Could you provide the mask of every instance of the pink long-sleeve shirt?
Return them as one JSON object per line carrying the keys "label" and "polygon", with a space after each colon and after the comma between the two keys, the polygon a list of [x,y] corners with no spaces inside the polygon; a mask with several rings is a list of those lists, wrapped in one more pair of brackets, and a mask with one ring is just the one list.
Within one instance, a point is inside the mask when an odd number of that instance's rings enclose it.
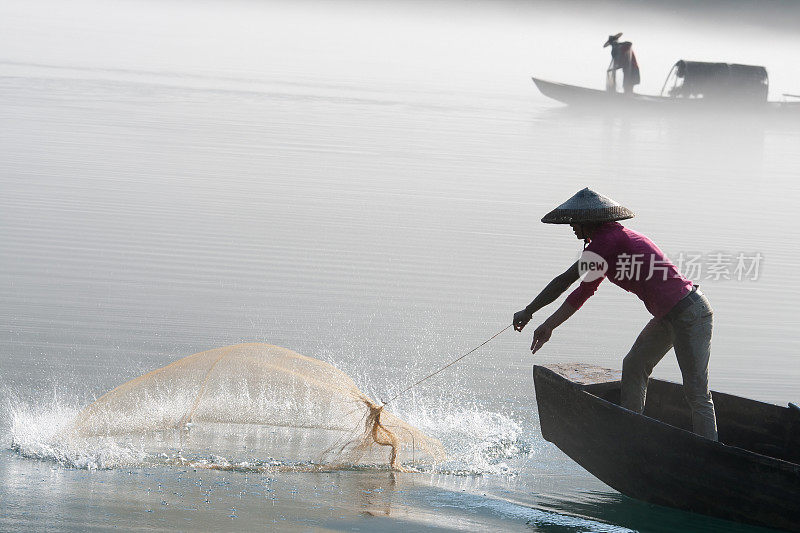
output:
{"label": "pink long-sleeve shirt", "polygon": [[574,308],[579,309],[594,292],[605,277],[626,291],[634,293],[644,304],[649,312],[656,318],[661,318],[669,312],[676,303],[692,289],[693,283],[681,275],[676,267],[652,241],[642,234],[627,228],[616,222],[610,222],[599,227],[595,232],[586,250],[599,255],[607,262],[608,269],[605,275],[592,281],[583,281],[565,300]]}

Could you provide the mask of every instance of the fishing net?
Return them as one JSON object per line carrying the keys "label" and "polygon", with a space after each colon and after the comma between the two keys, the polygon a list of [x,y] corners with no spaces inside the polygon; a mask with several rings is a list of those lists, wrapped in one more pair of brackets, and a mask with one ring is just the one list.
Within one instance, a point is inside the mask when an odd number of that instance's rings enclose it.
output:
{"label": "fishing net", "polygon": [[[194,354],[123,384],[103,396],[80,412],[71,431],[73,435],[82,437],[144,434],[169,430],[206,435],[204,445],[213,447],[223,441],[247,441],[248,446],[273,448],[258,451],[273,457],[287,453],[300,460],[302,453],[316,455],[306,458],[326,464],[364,464],[388,461],[391,467],[398,469],[404,464],[439,462],[446,457],[441,442],[428,436],[378,405],[362,393],[348,375],[327,363],[277,346],[254,343],[225,347]],[[270,439],[253,439],[253,432],[266,432]]]}

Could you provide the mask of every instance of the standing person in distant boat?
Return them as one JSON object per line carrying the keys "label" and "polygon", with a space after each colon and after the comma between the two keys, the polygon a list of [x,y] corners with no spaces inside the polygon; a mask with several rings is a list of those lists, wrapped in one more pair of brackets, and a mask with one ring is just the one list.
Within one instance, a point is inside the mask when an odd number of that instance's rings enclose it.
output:
{"label": "standing person in distant boat", "polygon": [[622,363],[621,406],[638,413],[643,412],[649,376],[657,363],[673,346],[682,375],[684,395],[690,407],[694,432],[711,440],[718,440],[714,407],[708,385],[708,375],[713,319],[713,312],[707,299],[690,280],[686,279],[655,244],[645,236],[623,226],[617,221],[632,218],[634,213],[611,199],[585,188],[541,219],[543,223],[570,224],[577,238],[585,242],[584,253],[580,260],[550,282],[526,308],[514,314],[513,323],[515,329],[520,332],[531,319],[534,312],[554,301],[586,272],[586,277],[559,308],[535,330],[531,349],[534,354],[550,339],[553,330],[573,315],[595,291],[605,277],[642,300],[653,318],[644,328]]}
{"label": "standing person in distant boat", "polygon": [[640,73],[638,63],[635,55],[632,49],[632,43],[628,41],[622,42],[618,42],[623,33],[609,36],[603,47],[611,46],[611,62],[608,69],[607,90],[616,91],[616,70],[622,69],[623,73],[623,86],[625,94],[632,94],[634,86],[640,84]]}

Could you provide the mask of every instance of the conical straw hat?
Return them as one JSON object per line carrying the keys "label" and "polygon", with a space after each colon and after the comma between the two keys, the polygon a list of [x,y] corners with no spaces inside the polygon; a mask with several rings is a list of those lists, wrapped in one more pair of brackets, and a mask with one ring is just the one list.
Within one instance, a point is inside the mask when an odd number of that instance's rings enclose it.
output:
{"label": "conical straw hat", "polygon": [[620,33],[619,33],[615,35],[610,35],[607,40],[603,47],[606,47],[618,41],[618,40],[622,35],[621,31]]}
{"label": "conical straw hat", "polygon": [[550,212],[541,219],[543,223],[560,224],[587,223],[600,223],[628,219],[635,216],[632,211],[613,200],[592,190],[587,187],[577,193],[568,200]]}

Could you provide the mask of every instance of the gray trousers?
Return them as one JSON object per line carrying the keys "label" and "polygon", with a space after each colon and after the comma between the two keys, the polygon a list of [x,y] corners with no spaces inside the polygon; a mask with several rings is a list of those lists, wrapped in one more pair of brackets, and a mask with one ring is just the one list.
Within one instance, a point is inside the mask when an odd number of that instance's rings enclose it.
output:
{"label": "gray trousers", "polygon": [[678,314],[659,319],[652,319],[641,332],[623,362],[621,401],[621,407],[640,413],[644,410],[648,380],[654,367],[673,346],[682,375],[684,395],[691,409],[693,432],[712,440],[717,440],[717,429],[714,407],[708,385],[708,371],[713,321],[713,312],[706,297],[700,293],[698,298]]}

